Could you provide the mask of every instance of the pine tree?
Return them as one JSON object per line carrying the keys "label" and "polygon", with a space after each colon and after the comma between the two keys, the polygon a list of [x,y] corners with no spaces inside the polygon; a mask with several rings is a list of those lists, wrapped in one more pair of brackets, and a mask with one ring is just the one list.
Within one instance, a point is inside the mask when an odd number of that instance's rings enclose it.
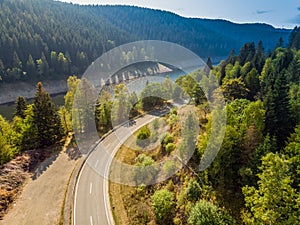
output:
{"label": "pine tree", "polygon": [[241,48],[240,53],[238,57],[238,59],[240,63],[240,65],[244,66],[243,65],[247,62],[250,61],[252,61],[255,55],[256,49],[255,51],[255,46],[253,42],[249,43],[247,43]]}
{"label": "pine tree", "polygon": [[293,121],[291,117],[291,110],[289,102],[289,90],[285,74],[285,70],[284,70],[278,74],[275,80],[274,85],[269,87],[269,90],[265,96],[264,101],[266,109],[266,132],[272,136],[274,135],[277,139],[277,143],[279,147],[283,147],[287,138],[292,130],[294,126]]}
{"label": "pine tree", "polygon": [[264,49],[262,41],[259,41],[258,46],[257,44],[255,55],[253,60],[253,64],[254,64],[256,69],[257,69],[259,73],[261,72],[264,65],[265,60]]}
{"label": "pine tree", "polygon": [[289,38],[289,48],[293,48],[300,49],[300,27],[298,27],[296,26],[291,33],[290,37]]}
{"label": "pine tree", "polygon": [[49,74],[49,65],[45,56],[43,52],[41,58],[42,59],[37,60],[37,69],[39,77],[47,77]]}
{"label": "pine tree", "polygon": [[57,110],[49,95],[44,88],[40,81],[37,85],[35,97],[34,96],[33,111],[34,115],[33,117],[34,123],[37,125],[39,142],[40,147],[44,146],[48,146],[53,144],[60,140],[62,137],[63,132],[59,115]]}
{"label": "pine tree", "polygon": [[245,80],[245,84],[247,89],[249,90],[248,97],[250,100],[254,100],[255,95],[256,95],[260,88],[259,80],[259,76],[258,71],[254,68],[246,75]]}
{"label": "pine tree", "polygon": [[204,70],[204,71],[207,76],[209,75],[211,69],[212,70],[213,69],[213,65],[212,64],[211,59],[209,56],[206,62],[206,64]]}
{"label": "pine tree", "polygon": [[26,71],[31,80],[35,78],[36,74],[36,66],[32,56],[30,54],[26,64]]}
{"label": "pine tree", "polygon": [[18,54],[15,52],[14,51],[13,58],[13,68],[23,69],[22,68],[22,63],[19,58]]}
{"label": "pine tree", "polygon": [[25,111],[27,108],[27,104],[26,100],[23,96],[19,96],[16,101],[16,109],[14,115],[14,116],[18,116],[23,119],[25,119]]}
{"label": "pine tree", "polygon": [[290,225],[299,224],[300,220],[299,206],[299,191],[298,191],[292,187],[293,177],[296,175],[292,173],[291,160],[284,156],[272,153],[269,153],[262,158],[261,173],[258,174],[259,179],[258,184],[258,188],[245,186],[243,192],[245,196],[246,207],[249,209],[248,214],[244,220],[245,224],[270,224],[279,225],[283,224]]}

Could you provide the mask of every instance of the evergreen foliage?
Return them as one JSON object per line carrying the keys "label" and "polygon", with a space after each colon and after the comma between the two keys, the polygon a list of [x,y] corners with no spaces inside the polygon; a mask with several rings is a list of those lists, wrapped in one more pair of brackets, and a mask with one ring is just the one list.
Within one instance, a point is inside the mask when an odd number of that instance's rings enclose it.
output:
{"label": "evergreen foliage", "polygon": [[33,123],[37,126],[38,134],[39,145],[40,147],[52,145],[58,141],[62,138],[62,132],[63,134],[60,118],[57,110],[49,95],[44,88],[41,82],[38,82],[36,89],[36,93],[34,98],[33,109]]}

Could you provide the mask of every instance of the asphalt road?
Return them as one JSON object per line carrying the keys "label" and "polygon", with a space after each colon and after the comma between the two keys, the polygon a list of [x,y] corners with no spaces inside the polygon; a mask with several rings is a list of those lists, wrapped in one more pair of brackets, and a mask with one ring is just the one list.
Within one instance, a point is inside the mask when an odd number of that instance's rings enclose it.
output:
{"label": "asphalt road", "polygon": [[103,177],[108,177],[111,160],[122,144],[134,132],[154,119],[168,112],[167,111],[157,113],[153,113],[153,116],[148,114],[135,120],[135,122],[129,125],[120,127],[101,141],[92,153],[88,157],[80,172],[75,188],[74,205],[74,213],[73,215],[74,225],[113,225],[114,223],[111,210],[108,191],[108,180]]}

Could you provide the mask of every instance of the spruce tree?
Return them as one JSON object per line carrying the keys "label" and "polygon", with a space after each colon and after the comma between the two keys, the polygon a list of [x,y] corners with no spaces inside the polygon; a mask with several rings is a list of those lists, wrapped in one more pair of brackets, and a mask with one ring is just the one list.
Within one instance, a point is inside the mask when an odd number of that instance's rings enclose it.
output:
{"label": "spruce tree", "polygon": [[26,64],[26,70],[28,78],[26,79],[34,80],[36,76],[36,66],[32,56],[30,54]]}
{"label": "spruce tree", "polygon": [[59,115],[55,105],[52,101],[48,92],[47,93],[40,81],[37,85],[35,97],[34,96],[33,111],[34,115],[33,118],[35,124],[36,124],[38,131],[39,145],[40,147],[52,145],[58,141],[62,138],[63,131]]}
{"label": "spruce tree", "polygon": [[208,76],[210,72],[210,70],[214,69],[213,68],[212,61],[211,63],[211,59],[209,56],[206,62],[205,68],[204,69],[204,73]]}
{"label": "spruce tree", "polygon": [[25,119],[25,111],[27,108],[27,104],[26,100],[23,96],[19,96],[16,101],[16,109],[14,115],[14,116],[18,116],[23,119]]}
{"label": "spruce tree", "polygon": [[271,136],[275,136],[277,139],[277,143],[279,147],[283,147],[290,133],[293,129],[294,125],[291,115],[291,110],[289,102],[289,89],[286,78],[286,71],[284,70],[278,74],[276,78],[273,86],[269,87],[269,91],[265,96],[264,101],[266,109],[266,130]]}
{"label": "spruce tree", "polygon": [[253,60],[253,64],[254,64],[256,69],[257,69],[259,73],[262,71],[265,61],[264,49],[262,41],[259,41],[259,42],[256,48],[255,55]]}

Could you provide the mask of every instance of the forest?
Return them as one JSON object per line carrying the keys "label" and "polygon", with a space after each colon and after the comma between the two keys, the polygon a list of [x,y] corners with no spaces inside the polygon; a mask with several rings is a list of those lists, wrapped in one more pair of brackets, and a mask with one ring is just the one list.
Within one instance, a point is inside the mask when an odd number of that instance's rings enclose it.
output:
{"label": "forest", "polygon": [[159,40],[177,43],[191,50],[202,57],[222,58],[227,55],[229,51],[233,49],[237,52],[242,44],[252,41],[258,43],[260,39],[265,44],[266,52],[273,49],[280,38],[286,43],[291,30],[277,29],[267,24],[236,24],[222,20],[195,19],[181,17],[175,14],[163,11],[136,7],[114,6],[83,6],[49,0],[2,0],[0,6],[0,83],[23,81],[33,83],[52,79],[61,80],[67,79],[70,74],[76,74],[80,77],[91,63],[105,52],[124,43],[140,40]]}
{"label": "forest", "polygon": [[[177,99],[186,94],[191,97],[191,103],[198,108],[196,116],[200,122],[200,135],[195,139],[193,132],[196,119],[190,113],[184,122],[180,124],[180,115],[183,109],[172,109],[170,114],[140,129],[136,136],[136,145],[142,147],[132,150],[125,143],[120,149],[116,157],[124,162],[138,167],[134,177],[139,187],[131,187],[110,183],[112,204],[115,208],[115,218],[118,224],[127,224],[125,219],[117,215],[120,211],[118,196],[122,196],[122,201],[130,224],[191,224],[195,225],[214,224],[296,224],[300,223],[299,202],[300,194],[299,190],[300,118],[300,79],[299,36],[300,28],[295,28],[290,37],[289,48],[278,46],[269,54],[265,54],[263,43],[246,43],[237,55],[230,53],[228,58],[215,67],[208,63],[211,71],[206,68],[176,79],[176,84],[169,83],[168,78],[161,84],[149,84],[141,94],[141,108],[145,110],[145,106],[161,106],[165,103],[155,98],[143,98],[143,93],[152,91],[160,96],[166,96],[165,99]],[[211,94],[216,99],[223,95],[226,102],[227,120],[224,139],[217,157],[206,171],[199,171],[199,162],[205,156],[210,136],[213,114],[218,114],[218,109],[209,111],[205,95],[201,88],[204,84],[210,84]],[[159,169],[155,163],[172,156],[185,157],[193,143],[196,144],[196,151],[187,165],[164,182],[151,185],[139,184],[140,180],[151,182],[152,177]],[[149,152],[142,151],[144,140],[153,145],[157,140],[157,132],[165,122],[168,131],[162,139],[160,146]],[[123,100],[129,96],[123,88],[115,97],[117,108],[130,109],[130,96],[126,101],[118,101],[118,95]],[[173,174],[177,162],[174,158],[162,166],[162,174]],[[213,73],[220,87],[215,86]],[[147,171],[148,176],[141,171]],[[184,91],[179,91],[178,86]]]}
{"label": "forest", "polygon": [[[106,89],[98,97],[98,102],[94,108],[96,125],[100,136],[109,131],[113,123],[118,124],[125,122],[127,113],[132,118],[151,109],[166,106],[170,100],[174,100],[190,96],[190,103],[198,108],[195,117],[189,115],[183,125],[179,123],[180,110],[175,108],[167,115],[161,119],[168,125],[168,133],[162,140],[160,147],[154,152],[129,154],[125,160],[147,170],[155,161],[179,151],[179,155],[195,144],[196,150],[187,166],[164,182],[149,186],[128,187],[122,186],[122,196],[131,224],[192,224],[196,225],[209,224],[300,224],[300,193],[299,188],[300,162],[300,29],[296,27],[290,35],[288,47],[278,46],[267,55],[262,42],[244,44],[236,56],[233,51],[217,66],[213,67],[208,60],[208,67],[178,78],[174,84],[168,77],[163,83],[149,83],[140,94],[130,93],[124,84],[114,85],[114,96]],[[58,109],[54,104],[41,83],[37,84],[33,103],[29,105],[23,97],[16,99],[16,110],[11,123],[0,116],[0,163],[4,164],[19,154],[29,149],[41,148],[57,143],[73,129],[72,122],[73,114],[72,105],[76,89],[85,91],[85,95],[92,95],[92,85],[85,79],[80,80],[77,76],[68,77],[69,90],[65,97],[65,105]],[[225,97],[227,115],[226,132],[220,151],[210,167],[204,171],[199,171],[198,165],[204,155],[210,134],[212,115],[218,111],[209,111],[206,98],[200,87],[202,82],[214,84],[212,73],[216,76],[219,87],[212,88],[210,93],[216,100],[221,94]],[[160,129],[160,122],[156,121],[151,125],[142,128],[137,135],[137,145],[143,147],[145,139],[158,140],[155,131]],[[86,117],[86,112],[79,112],[82,123],[76,125],[84,133],[91,119]],[[166,173],[173,170],[174,166],[171,161],[164,169]],[[200,135],[196,137],[192,135],[192,129],[200,129]],[[200,127],[194,127],[196,117],[200,120]],[[156,96],[164,96],[164,99],[151,97],[151,91]],[[181,129],[184,139],[180,141],[178,134]],[[155,171],[155,167],[150,167],[150,174]],[[140,178],[137,172],[136,179]],[[125,151],[122,146],[120,151]]]}
{"label": "forest", "polygon": [[[94,123],[101,138],[116,125],[123,124],[128,118],[133,119],[154,109],[163,109],[178,101],[190,99],[185,109],[173,107],[168,114],[143,127],[133,135],[135,151],[123,145],[115,157],[137,167],[133,178],[138,187],[110,183],[110,190],[121,197],[122,205],[113,196],[111,200],[116,222],[126,224],[116,212],[122,206],[131,225],[149,224],[168,225],[246,224],[251,225],[261,224],[288,225],[300,224],[300,35],[300,26],[292,30],[276,29],[266,24],[235,24],[228,21],[184,18],[172,13],[135,7],[117,6],[82,6],[48,0],[2,0],[0,6],[0,85],[20,81],[36,83],[36,93],[32,102],[21,96],[17,98],[13,119],[9,121],[0,115],[0,168],[27,151],[36,152],[63,143],[65,138],[76,131],[85,134]],[[141,93],[130,93],[125,83],[108,86],[98,96],[94,96],[93,84],[81,77],[87,66],[103,53],[121,44],[144,39],[156,39],[174,42],[183,45],[208,60],[205,68],[180,77],[174,83],[168,76],[162,83],[148,83]],[[203,171],[199,169],[199,164],[206,155],[214,117],[218,115],[218,109],[210,110],[207,98],[218,100],[224,96],[227,119],[224,138],[219,152],[212,164]],[[65,96],[65,103],[62,107],[55,106],[42,81],[67,79],[68,91]],[[175,157],[163,166],[162,173],[171,176],[165,181],[151,185],[140,184],[141,180],[153,183],[153,174],[157,173],[156,161],[161,161],[168,157]],[[81,109],[73,109],[75,95],[98,99],[96,104],[90,108],[83,100]],[[187,164],[179,171],[175,170],[176,162],[195,150]],[[1,199],[8,203],[0,209],[7,209],[7,204],[12,202],[10,194],[14,195],[14,190],[0,193]],[[209,57],[220,57],[226,55],[225,59],[214,66]],[[160,144],[152,151],[141,151],[147,144]],[[209,87],[207,97],[200,87]],[[158,132],[165,129],[167,133],[161,138]],[[92,109],[95,113],[95,118],[87,117]],[[195,113],[188,113],[191,105],[195,107]],[[180,124],[180,117],[186,115],[185,120]],[[143,170],[149,173],[145,177]],[[194,135],[197,130],[199,135]]]}

